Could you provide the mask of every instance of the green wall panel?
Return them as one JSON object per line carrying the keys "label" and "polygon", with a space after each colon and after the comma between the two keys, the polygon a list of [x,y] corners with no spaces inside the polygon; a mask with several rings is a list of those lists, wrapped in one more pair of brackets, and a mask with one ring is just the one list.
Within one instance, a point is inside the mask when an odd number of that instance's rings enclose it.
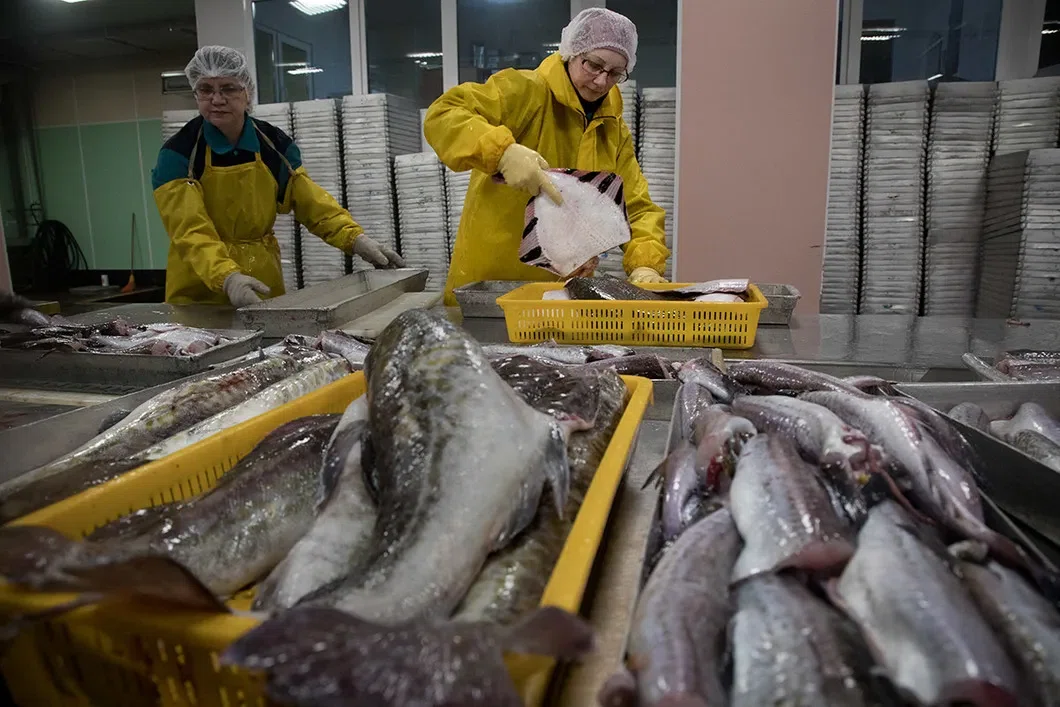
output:
{"label": "green wall panel", "polygon": [[47,218],[63,222],[71,231],[84,252],[90,269],[97,267],[89,225],[88,210],[85,197],[85,189],[82,173],[81,155],[77,126],[65,126],[38,129],[38,141],[40,153],[40,169],[44,195],[44,203]]}
{"label": "green wall panel", "polygon": [[155,166],[159,151],[162,145],[161,132],[162,120],[141,120],[139,124],[140,130],[140,142],[143,159],[143,173],[142,178],[146,187],[147,203],[147,223],[153,255],[154,269],[165,269],[169,245],[169,239],[163,225],[153,195],[152,188],[151,171]]}

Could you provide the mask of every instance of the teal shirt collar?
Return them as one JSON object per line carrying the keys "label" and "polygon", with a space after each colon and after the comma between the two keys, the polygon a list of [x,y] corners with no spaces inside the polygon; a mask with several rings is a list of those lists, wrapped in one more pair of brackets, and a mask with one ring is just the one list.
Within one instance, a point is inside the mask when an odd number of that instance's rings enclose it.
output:
{"label": "teal shirt collar", "polygon": [[[209,121],[204,119],[204,126],[203,130],[205,138],[210,150],[218,154],[225,154],[233,151],[233,146],[219,129],[212,125]],[[251,118],[248,113],[245,117],[244,128],[234,148],[254,152],[260,152],[260,143]]]}

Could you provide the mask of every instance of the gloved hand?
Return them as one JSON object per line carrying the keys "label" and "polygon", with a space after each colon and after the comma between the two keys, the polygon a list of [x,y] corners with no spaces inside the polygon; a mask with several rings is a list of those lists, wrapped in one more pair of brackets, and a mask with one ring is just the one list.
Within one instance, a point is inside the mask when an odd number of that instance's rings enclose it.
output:
{"label": "gloved hand", "polygon": [[546,171],[549,167],[547,162],[538,152],[516,143],[509,146],[502,155],[498,167],[505,181],[508,185],[525,191],[536,197],[543,190],[556,205],[563,205],[563,200],[558,189],[549,177]]}
{"label": "gloved hand", "polygon": [[650,267],[637,267],[629,274],[628,281],[633,284],[642,284],[663,283],[667,282],[666,278]]}
{"label": "gloved hand", "polygon": [[261,302],[259,294],[266,295],[271,291],[269,287],[257,279],[238,272],[234,272],[226,277],[223,286],[224,293],[236,309]]}
{"label": "gloved hand", "polygon": [[405,267],[405,263],[401,256],[392,250],[381,245],[362,233],[353,241],[352,252],[377,268],[400,268]]}

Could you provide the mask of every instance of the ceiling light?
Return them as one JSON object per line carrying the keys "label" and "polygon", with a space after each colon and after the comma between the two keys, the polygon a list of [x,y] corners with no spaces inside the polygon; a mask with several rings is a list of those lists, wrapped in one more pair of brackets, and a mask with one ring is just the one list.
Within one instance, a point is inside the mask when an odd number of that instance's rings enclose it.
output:
{"label": "ceiling light", "polygon": [[928,78],[927,80],[930,81],[941,78],[943,75],[942,73],[938,73]]}
{"label": "ceiling light", "polygon": [[323,68],[307,66],[309,67],[304,67],[292,69],[288,70],[287,74],[294,75],[300,75],[320,73],[324,71]]}
{"label": "ceiling light", "polygon": [[63,2],[70,3],[76,3],[86,1],[84,0],[62,0]]}
{"label": "ceiling light", "polygon": [[899,34],[892,34],[888,35],[861,36],[860,39],[862,41],[888,41],[893,40],[899,37]]}
{"label": "ceiling light", "polygon": [[1042,35],[1050,35],[1060,33],[1060,29],[1043,29],[1041,32]]}
{"label": "ceiling light", "polygon": [[421,59],[438,58],[444,55],[440,52],[418,52],[416,53],[410,53],[406,55],[407,58],[416,59]]}
{"label": "ceiling light", "polygon": [[900,33],[908,30],[907,28],[894,26],[896,27],[879,27],[863,28],[862,34],[871,33]]}
{"label": "ceiling light", "polygon": [[307,15],[316,15],[340,9],[346,6],[346,0],[290,0],[291,6]]}
{"label": "ceiling light", "polygon": [[[184,77],[186,76],[185,72],[181,71],[167,71],[161,73],[161,78],[167,78]],[[69,1],[65,0],[63,1]]]}

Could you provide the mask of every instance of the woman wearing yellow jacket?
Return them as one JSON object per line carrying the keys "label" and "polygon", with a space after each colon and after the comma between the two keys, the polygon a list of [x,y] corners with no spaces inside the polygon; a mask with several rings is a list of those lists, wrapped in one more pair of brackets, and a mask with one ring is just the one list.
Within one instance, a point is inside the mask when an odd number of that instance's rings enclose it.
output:
{"label": "woman wearing yellow jacket", "polygon": [[[503,69],[483,84],[464,83],[448,91],[430,106],[424,124],[425,136],[445,164],[455,171],[473,170],[446,285],[446,304],[455,304],[452,289],[478,280],[554,280],[550,272],[521,263],[518,257],[528,193],[535,195],[543,190],[558,202],[558,192],[544,171],[550,166],[591,171],[613,171],[622,177],[632,236],[624,251],[623,265],[632,282],[662,282],[668,251],[665,245],[664,211],[652,202],[636,157],[630,131],[622,119],[622,100],[616,84],[626,80],[636,61],[637,32],[630,19],[607,9],[584,9],[563,31],[558,53],[547,57],[535,71]],[[500,172],[506,184],[495,183],[491,177]]]}
{"label": "woman wearing yellow jacket", "polygon": [[339,203],[306,174],[296,143],[279,128],[248,115],[254,91],[253,76],[243,53],[228,47],[208,46],[200,48],[184,70],[196,95],[200,114],[164,144],[152,174],[155,199],[170,239],[166,283],[166,302],[177,304],[205,303],[244,306],[260,301],[259,295],[276,296],[284,294],[279,247],[272,230],[277,213],[290,213],[313,234],[346,253],[355,254],[379,268],[405,265],[396,253],[372,241]]}

